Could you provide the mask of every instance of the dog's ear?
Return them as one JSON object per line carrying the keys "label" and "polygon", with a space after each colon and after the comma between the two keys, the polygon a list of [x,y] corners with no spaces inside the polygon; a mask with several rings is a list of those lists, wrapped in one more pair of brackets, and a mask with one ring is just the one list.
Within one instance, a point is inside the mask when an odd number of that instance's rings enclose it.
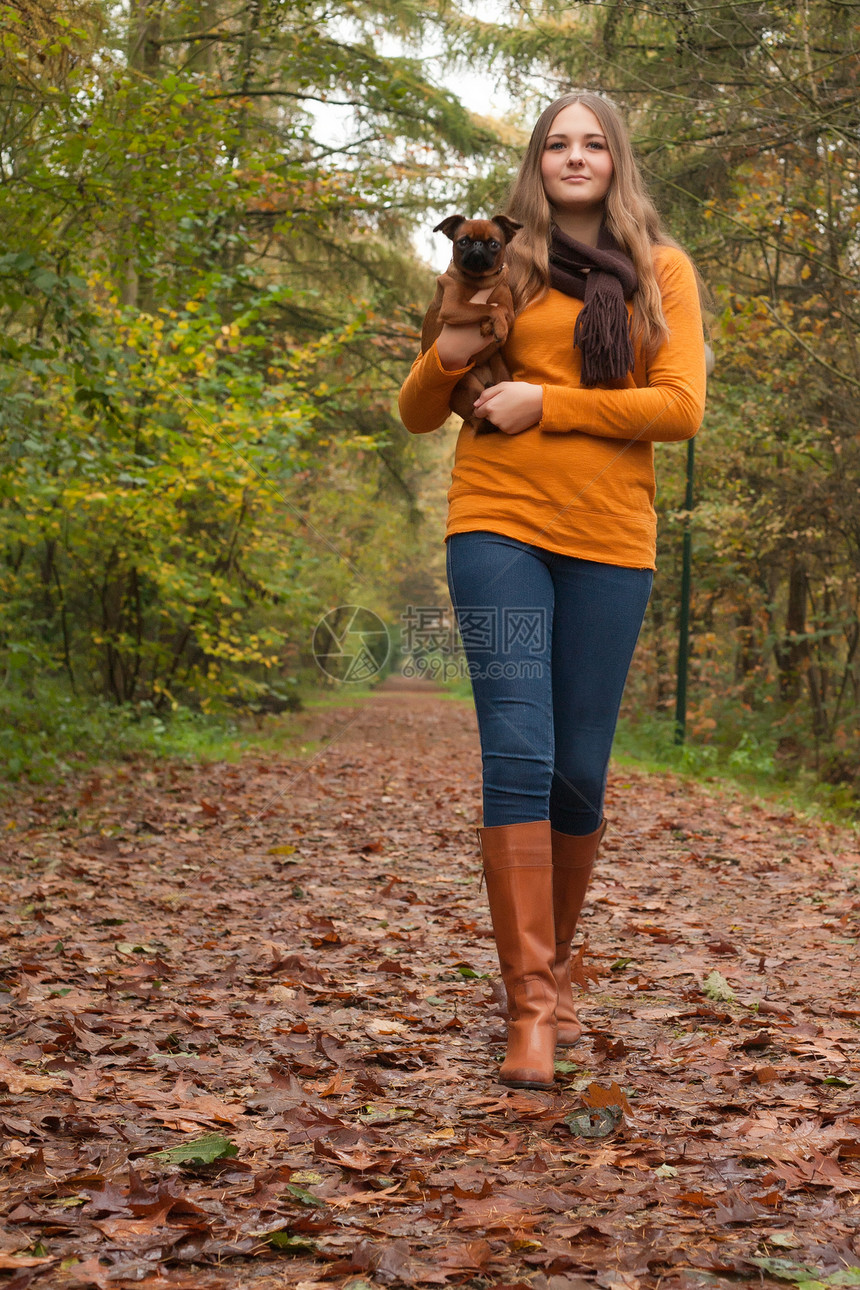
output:
{"label": "dog's ear", "polygon": [[449,239],[454,240],[455,234],[460,225],[466,222],[466,217],[457,214],[447,217],[436,226],[433,230],[435,232],[440,231],[444,233]]}
{"label": "dog's ear", "polygon": [[512,240],[518,230],[522,229],[523,225],[504,215],[494,215],[493,222],[499,226],[503,231],[508,242]]}

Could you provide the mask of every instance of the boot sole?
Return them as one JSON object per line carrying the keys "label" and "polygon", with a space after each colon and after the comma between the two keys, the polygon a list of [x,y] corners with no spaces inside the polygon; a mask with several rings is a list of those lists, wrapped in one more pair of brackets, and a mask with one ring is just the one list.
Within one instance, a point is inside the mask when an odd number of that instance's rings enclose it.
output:
{"label": "boot sole", "polygon": [[547,1082],[530,1081],[526,1080],[500,1079],[500,1083],[507,1087],[547,1091],[552,1090],[555,1086],[555,1081]]}

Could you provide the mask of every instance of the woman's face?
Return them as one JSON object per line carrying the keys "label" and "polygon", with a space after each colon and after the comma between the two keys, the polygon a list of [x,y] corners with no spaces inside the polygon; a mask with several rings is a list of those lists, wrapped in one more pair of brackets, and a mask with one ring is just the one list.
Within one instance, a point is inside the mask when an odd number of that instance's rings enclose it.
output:
{"label": "woman's face", "polygon": [[612,182],[614,167],[605,136],[597,116],[579,101],[562,108],[554,119],[545,143],[541,161],[541,172],[545,194],[551,206],[560,213],[585,211],[602,205]]}

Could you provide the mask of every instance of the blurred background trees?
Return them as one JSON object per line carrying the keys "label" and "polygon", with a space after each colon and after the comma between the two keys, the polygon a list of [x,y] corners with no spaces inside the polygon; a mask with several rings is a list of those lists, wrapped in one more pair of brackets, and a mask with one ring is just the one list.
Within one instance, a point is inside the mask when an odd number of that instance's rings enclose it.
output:
{"label": "blurred background trees", "polygon": [[[398,427],[392,398],[411,358],[433,277],[414,247],[439,210],[497,210],[536,111],[569,87],[600,88],[626,110],[641,160],[670,228],[693,252],[713,295],[711,330],[717,362],[698,456],[690,738],[749,763],[811,764],[824,779],[851,784],[860,763],[860,473],[858,317],[858,63],[856,7],[841,0],[647,4],[632,0],[483,7],[463,4],[159,0],[20,0],[0,5],[0,212],[4,233],[0,257],[0,653],[6,688],[37,694],[43,677],[123,703],[198,706],[286,690],[307,662],[312,625],[333,605],[349,600],[375,607],[395,625],[405,606],[440,598],[440,527],[453,436],[413,441]],[[627,709],[641,725],[672,708],[683,491],[683,452],[660,448],[661,566]],[[455,90],[476,69],[509,96],[511,113],[496,122],[466,109]]]}
{"label": "blurred background trees", "polygon": [[[372,600],[395,580],[415,535],[415,456],[392,413],[391,392],[415,343],[411,307],[426,292],[428,274],[415,257],[408,234],[427,206],[423,181],[452,155],[465,156],[488,140],[453,96],[427,83],[416,58],[380,58],[372,47],[387,7],[331,13],[322,5],[139,0],[127,5],[25,1],[1,8],[3,49],[0,204],[4,233],[0,270],[0,375],[4,403],[0,591],[0,651],[7,677],[26,682],[59,667],[76,690],[99,690],[117,701],[168,704],[248,691],[292,670],[318,616],[359,579]],[[356,141],[341,144],[338,114],[318,123],[307,107],[327,103],[355,113]]]}

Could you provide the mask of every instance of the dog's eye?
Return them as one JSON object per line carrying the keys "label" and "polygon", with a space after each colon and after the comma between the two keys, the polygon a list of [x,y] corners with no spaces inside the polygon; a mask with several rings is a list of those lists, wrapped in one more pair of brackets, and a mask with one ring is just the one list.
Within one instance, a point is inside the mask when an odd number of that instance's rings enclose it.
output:
{"label": "dog's eye", "polygon": [[500,244],[497,240],[491,239],[488,244],[491,250],[496,251],[500,248]]}
{"label": "dog's eye", "polygon": [[461,249],[466,249],[471,243],[471,239],[465,236],[458,239],[457,244]]}

